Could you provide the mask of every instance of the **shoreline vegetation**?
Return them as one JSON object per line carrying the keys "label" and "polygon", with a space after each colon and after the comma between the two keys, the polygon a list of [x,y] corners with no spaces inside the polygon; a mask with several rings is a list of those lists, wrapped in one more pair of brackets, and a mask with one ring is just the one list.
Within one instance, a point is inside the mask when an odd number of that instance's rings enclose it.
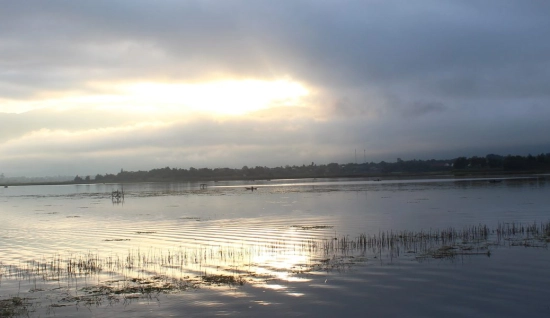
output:
{"label": "shoreline vegetation", "polygon": [[398,158],[396,162],[373,162],[340,164],[336,163],[322,164],[318,165],[313,162],[309,165],[293,166],[289,165],[271,168],[263,166],[235,168],[192,168],[186,169],[165,167],[146,171],[126,171],[122,169],[118,174],[98,174],[94,177],[77,175],[73,180],[48,182],[42,181],[18,182],[12,181],[8,178],[0,178],[0,185],[4,186],[31,185],[57,185],[80,184],[116,183],[162,182],[181,182],[255,180],[290,179],[323,178],[371,178],[378,180],[382,178],[389,179],[433,177],[455,178],[470,177],[492,177],[501,175],[510,176],[532,176],[538,174],[550,173],[550,153],[533,156],[503,156],[492,154],[482,157],[459,157],[455,159],[441,160],[402,160]]}

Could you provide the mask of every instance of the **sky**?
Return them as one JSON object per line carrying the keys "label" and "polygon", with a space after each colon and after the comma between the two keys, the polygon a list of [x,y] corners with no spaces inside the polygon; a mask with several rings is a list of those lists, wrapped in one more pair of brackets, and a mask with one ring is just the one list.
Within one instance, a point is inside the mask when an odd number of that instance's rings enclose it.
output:
{"label": "sky", "polygon": [[317,164],[424,159],[444,159],[493,153],[520,155],[550,153],[550,2],[545,0],[516,1],[504,0],[372,0],[350,1],[251,0],[247,1],[140,0],[24,1],[0,0],[0,172],[7,176],[91,175],[168,167],[183,168],[302,165]]}

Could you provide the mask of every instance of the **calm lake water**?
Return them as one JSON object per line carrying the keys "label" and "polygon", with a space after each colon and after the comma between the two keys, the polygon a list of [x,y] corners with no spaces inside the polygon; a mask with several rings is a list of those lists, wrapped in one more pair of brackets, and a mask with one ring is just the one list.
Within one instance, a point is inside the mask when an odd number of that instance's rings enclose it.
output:
{"label": "calm lake water", "polygon": [[[484,179],[437,179],[374,181],[353,179],[281,180],[246,182],[209,182],[204,190],[199,183],[164,183],[43,186],[20,186],[0,189],[0,300],[6,309],[2,314],[38,317],[143,317],[232,315],[237,316],[323,316],[488,317],[550,317],[550,255],[547,238],[534,238],[530,232],[503,238],[494,233],[500,227],[539,224],[550,221],[550,178],[541,176],[532,178],[511,178],[490,182]],[[418,237],[442,232],[464,234],[479,229],[481,224],[489,227],[483,238],[453,238],[452,242]],[[124,201],[113,200],[111,192],[124,189]],[[385,244],[381,239],[393,235],[400,243]],[[258,187],[253,192],[245,187]]]}

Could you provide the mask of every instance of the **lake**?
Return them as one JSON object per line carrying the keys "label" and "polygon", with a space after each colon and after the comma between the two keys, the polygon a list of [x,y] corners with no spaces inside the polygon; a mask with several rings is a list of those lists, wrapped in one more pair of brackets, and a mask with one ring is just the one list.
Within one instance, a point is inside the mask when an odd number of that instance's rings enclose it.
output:
{"label": "lake", "polygon": [[[543,175],[526,178],[372,180],[362,179],[325,179],[230,181],[199,183],[151,183],[41,186],[16,186],[0,189],[0,316],[63,317],[156,317],[177,316],[208,317],[216,315],[245,316],[326,316],[485,317],[550,316],[549,288],[550,178]],[[112,191],[124,191],[124,199],[113,198]]]}

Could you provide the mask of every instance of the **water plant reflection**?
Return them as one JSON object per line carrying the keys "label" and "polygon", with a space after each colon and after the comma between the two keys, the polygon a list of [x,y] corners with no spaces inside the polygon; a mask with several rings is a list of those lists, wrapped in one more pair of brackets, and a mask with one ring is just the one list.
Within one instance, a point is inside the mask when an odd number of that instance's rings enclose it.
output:
{"label": "water plant reflection", "polygon": [[[4,288],[24,288],[34,294],[63,290],[63,297],[57,297],[52,306],[107,300],[147,297],[160,293],[178,292],[207,285],[239,286],[248,283],[257,286],[275,278],[282,289],[285,281],[304,280],[303,274],[323,271],[344,270],[353,266],[364,265],[370,261],[381,262],[394,262],[400,258],[422,261],[433,259],[451,259],[476,255],[491,256],[491,252],[503,246],[546,247],[550,241],[550,221],[530,224],[503,223],[494,228],[483,225],[470,226],[461,229],[449,228],[443,230],[386,232],[371,235],[363,234],[353,239],[346,236],[299,240],[295,238],[288,240],[238,246],[232,245],[203,245],[192,248],[129,250],[125,253],[106,255],[96,252],[57,254],[14,264],[0,264],[0,275]],[[19,307],[28,305],[28,298],[11,298],[1,299],[6,312],[23,312]]]}

